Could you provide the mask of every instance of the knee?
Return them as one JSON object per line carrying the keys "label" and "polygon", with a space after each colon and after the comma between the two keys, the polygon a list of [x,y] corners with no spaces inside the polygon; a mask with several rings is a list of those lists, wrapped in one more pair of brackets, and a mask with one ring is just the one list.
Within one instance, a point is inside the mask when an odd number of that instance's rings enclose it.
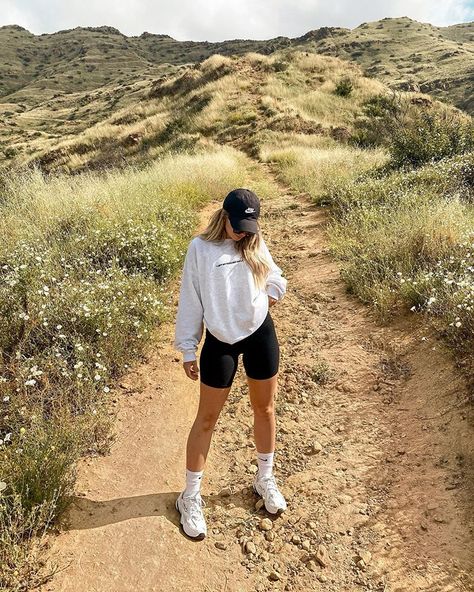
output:
{"label": "knee", "polygon": [[218,415],[207,413],[202,415],[198,416],[196,422],[199,428],[203,432],[208,432],[213,431],[218,418]]}
{"label": "knee", "polygon": [[270,404],[262,405],[255,405],[253,406],[253,410],[255,417],[258,417],[264,419],[269,419],[273,417],[274,413],[274,405],[275,404],[271,403]]}

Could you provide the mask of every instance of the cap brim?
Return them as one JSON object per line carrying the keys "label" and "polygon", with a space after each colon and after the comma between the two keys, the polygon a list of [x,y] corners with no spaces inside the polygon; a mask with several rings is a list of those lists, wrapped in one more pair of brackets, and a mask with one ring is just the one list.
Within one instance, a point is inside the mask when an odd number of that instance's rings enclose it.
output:
{"label": "cap brim", "polygon": [[257,233],[258,229],[257,220],[248,218],[236,219],[229,216],[229,219],[232,226],[236,231],[243,231],[253,233]]}

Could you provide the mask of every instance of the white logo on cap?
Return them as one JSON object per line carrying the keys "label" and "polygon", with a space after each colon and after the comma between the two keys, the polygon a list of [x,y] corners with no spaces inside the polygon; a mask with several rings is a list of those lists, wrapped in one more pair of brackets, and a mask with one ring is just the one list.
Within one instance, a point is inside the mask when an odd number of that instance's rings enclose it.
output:
{"label": "white logo on cap", "polygon": [[245,211],[245,213],[250,213],[255,212],[255,209],[251,207],[248,207]]}

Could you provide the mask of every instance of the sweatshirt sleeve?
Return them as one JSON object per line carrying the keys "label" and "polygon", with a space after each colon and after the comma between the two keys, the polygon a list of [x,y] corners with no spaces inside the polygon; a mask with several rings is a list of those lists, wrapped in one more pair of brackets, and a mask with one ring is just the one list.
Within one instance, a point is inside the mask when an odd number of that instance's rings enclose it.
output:
{"label": "sweatshirt sleeve", "polygon": [[268,295],[277,300],[281,300],[285,295],[287,288],[287,280],[282,275],[282,269],[276,265],[262,236],[261,238],[262,250],[271,265],[271,269],[267,279],[266,290]]}
{"label": "sweatshirt sleeve", "polygon": [[202,336],[203,330],[203,309],[200,292],[197,262],[197,255],[195,242],[193,238],[188,248],[184,263],[175,328],[175,334],[174,347],[183,354],[183,362],[191,361],[196,359],[196,351]]}

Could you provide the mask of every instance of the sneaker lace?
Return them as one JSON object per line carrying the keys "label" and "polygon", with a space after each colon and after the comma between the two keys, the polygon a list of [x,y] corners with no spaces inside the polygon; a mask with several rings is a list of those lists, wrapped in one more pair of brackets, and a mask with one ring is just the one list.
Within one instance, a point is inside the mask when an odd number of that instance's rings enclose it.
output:
{"label": "sneaker lace", "polygon": [[268,496],[270,496],[275,497],[280,495],[280,493],[274,476],[272,474],[272,476],[265,478],[262,479],[262,483],[264,483],[265,490]]}
{"label": "sneaker lace", "polygon": [[191,496],[183,497],[183,501],[185,506],[186,511],[189,513],[190,520],[195,522],[203,519],[202,511],[202,507],[206,505],[205,501],[201,497],[198,493],[197,495]]}

